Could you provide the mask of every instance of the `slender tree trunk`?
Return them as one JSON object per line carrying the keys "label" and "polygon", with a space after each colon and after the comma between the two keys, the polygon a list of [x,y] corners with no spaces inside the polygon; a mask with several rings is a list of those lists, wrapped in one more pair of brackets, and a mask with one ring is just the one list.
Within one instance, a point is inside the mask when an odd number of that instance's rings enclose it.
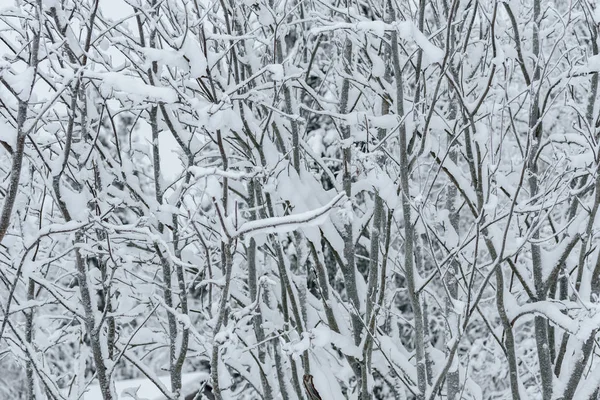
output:
{"label": "slender tree trunk", "polygon": [[[401,123],[399,137],[400,181],[400,189],[402,201],[402,209],[404,228],[404,267],[408,292],[414,316],[415,346],[418,389],[417,399],[421,400],[425,398],[427,383],[425,356],[425,348],[424,325],[420,297],[415,288],[416,274],[414,260],[414,247],[415,235],[412,217],[409,179],[409,157],[407,145],[407,134],[405,125]],[[400,64],[398,38],[397,31],[392,31],[392,54],[394,73],[394,77],[396,81],[396,112],[399,118],[404,117],[404,105],[402,71]],[[392,2],[388,0],[391,16],[395,21],[395,13]]]}

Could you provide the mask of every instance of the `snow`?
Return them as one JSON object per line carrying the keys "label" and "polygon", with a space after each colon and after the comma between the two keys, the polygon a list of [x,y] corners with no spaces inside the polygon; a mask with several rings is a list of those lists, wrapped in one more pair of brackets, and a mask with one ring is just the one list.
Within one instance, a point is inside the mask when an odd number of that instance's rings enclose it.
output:
{"label": "snow", "polygon": [[425,66],[435,63],[441,63],[445,54],[443,50],[433,44],[418,28],[412,21],[401,21],[394,24],[389,24],[382,21],[361,21],[355,24],[343,22],[338,22],[311,29],[311,33],[315,34],[342,29],[349,29],[366,32],[371,32],[380,37],[384,36],[385,31],[398,30],[400,39],[414,42],[417,46],[423,50]]}
{"label": "snow", "polygon": [[561,309],[567,309],[566,305],[559,303],[555,303],[548,301],[539,301],[537,302],[525,304],[515,309],[509,308],[506,310],[510,320],[514,320],[523,315],[530,314],[542,315],[546,317],[552,325],[557,326],[566,331],[572,333],[576,332],[576,326],[571,318],[561,312]]}
{"label": "snow", "polygon": [[147,62],[147,67],[149,68],[152,62],[156,62],[173,67],[178,67],[183,69],[187,69],[188,67],[187,63],[183,57],[181,52],[170,49],[158,49],[149,47],[141,48],[141,50]]}
{"label": "snow", "polygon": [[386,336],[382,336],[378,338],[379,342],[378,346],[383,354],[385,354],[387,358],[399,367],[403,373],[407,375],[413,382],[417,382],[416,371],[412,364],[410,363],[403,347],[400,343],[394,343],[390,337]]}
{"label": "snow", "polygon": [[[457,21],[474,19],[472,40],[453,36],[447,45],[446,30],[428,11],[423,29],[417,29],[418,9],[402,13],[403,2],[394,2],[396,22],[376,21],[379,12],[330,2],[312,2],[305,8],[253,0],[228,17],[218,3],[158,1],[155,14],[145,0],[102,0],[86,67],[71,61],[67,48],[81,57],[89,21],[89,6],[70,11],[74,2],[44,0],[42,14],[49,24],[44,28],[37,77],[27,63],[37,27],[35,2],[2,0],[0,55],[0,140],[15,148],[18,100],[25,100],[35,82],[25,124],[28,129],[22,173],[11,172],[13,156],[0,150],[0,205],[11,205],[6,197],[13,178],[20,178],[15,206],[0,234],[0,269],[7,284],[0,296],[11,300],[0,372],[13,357],[22,369],[30,351],[36,370],[35,390],[45,399],[44,390],[90,400],[101,396],[96,380],[83,395],[95,365],[88,341],[82,341],[84,311],[73,258],[75,248],[103,259],[109,279],[91,265],[84,282],[89,282],[96,325],[103,315],[98,309],[100,283],[109,284],[117,332],[116,353],[129,346],[120,363],[105,359],[113,379],[136,372],[165,374],[171,338],[180,351],[182,332],[190,333],[185,367],[208,360],[219,342],[219,384],[224,387],[224,400],[262,397],[261,369],[274,389],[274,400],[281,397],[277,371],[294,398],[290,361],[308,353],[314,383],[324,400],[358,399],[360,381],[352,371],[351,360],[367,363],[367,388],[380,387],[382,399],[410,397],[417,385],[414,318],[410,300],[420,300],[430,308],[422,317],[432,336],[423,341],[432,363],[432,382],[448,361],[447,347],[461,344],[451,368],[459,371],[465,400],[510,396],[507,380],[507,361],[499,341],[507,337],[499,317],[493,267],[505,272],[504,304],[514,335],[521,393],[538,396],[537,342],[531,319],[541,316],[554,328],[556,353],[566,332],[569,338],[560,375],[552,377],[556,397],[560,396],[587,339],[600,328],[600,307],[592,286],[600,245],[600,214],[592,219],[599,159],[594,127],[600,102],[590,103],[592,72],[600,72],[600,56],[577,44],[576,32],[590,32],[588,24],[600,21],[600,3],[590,3],[586,20],[576,10],[570,23],[574,29],[561,29],[559,15],[571,15],[569,4],[541,19],[540,31],[551,39],[532,59],[529,39],[523,36],[524,61],[540,60],[544,77],[541,98],[553,87],[544,111],[544,133],[538,156],[539,193],[533,193],[527,182],[528,119],[533,96],[518,67],[513,28],[501,3],[496,20],[496,57],[492,56],[489,7],[474,14],[473,1],[457,1]],[[538,225],[544,283],[557,271],[567,280],[568,301],[531,299],[506,262],[510,258],[528,288],[533,288],[532,232]],[[353,311],[366,318],[368,271],[377,272],[376,283],[386,282],[374,329],[372,358],[364,361],[365,327],[357,340],[352,333]],[[162,375],[155,385],[145,378],[115,382],[116,399],[164,400],[171,379]],[[409,161],[408,215],[405,219],[398,190],[400,126],[417,142]],[[414,223],[418,261],[414,273],[419,299],[406,291],[405,228]],[[166,307],[161,264],[153,245],[158,245],[174,272],[183,271],[189,295],[180,287],[177,274],[172,275],[173,304]],[[597,359],[586,364],[576,398],[586,398],[600,381]],[[457,50],[451,59],[466,109],[462,109],[442,67],[448,49]],[[392,69],[388,46],[391,32],[398,33],[403,83]],[[50,180],[62,170],[67,160],[59,191],[74,221],[65,224]],[[376,194],[385,202],[380,243],[374,241],[373,207]],[[521,0],[509,0],[520,30],[527,32],[532,22]],[[22,339],[24,311],[35,312],[33,344]],[[85,89],[75,114],[68,109],[74,84],[80,77]],[[292,118],[299,122],[300,165],[293,165]],[[73,114],[76,141],[64,160],[64,133]],[[158,136],[153,139],[147,112],[160,103]],[[228,287],[226,322],[215,332],[224,287]],[[459,299],[449,298],[443,280],[449,275],[457,277]],[[465,131],[475,124],[472,140],[480,154],[469,160]],[[231,280],[223,272],[223,246],[231,246]],[[156,29],[156,49],[138,35],[136,12],[146,36]],[[277,39],[287,41],[289,32],[297,35],[295,44],[274,55]],[[160,150],[160,177],[153,176],[152,145]],[[423,130],[429,109],[432,113],[423,150],[415,131]],[[209,376],[184,375],[185,386],[192,389]],[[405,115],[396,115],[397,89],[404,90]],[[344,238],[349,224],[356,250],[346,255]],[[168,333],[167,315],[175,316],[178,334],[173,340]],[[341,179],[346,167],[351,174],[350,196],[346,196]],[[278,266],[286,269],[292,287],[287,297]],[[48,6],[58,6],[58,23],[66,28],[59,33]],[[349,283],[357,289],[358,305],[348,301]],[[344,42],[354,49],[348,66],[343,59]],[[293,306],[306,316],[298,333]],[[107,330],[100,329],[100,348],[107,354]],[[290,89],[291,111],[281,90],[284,80]],[[447,206],[449,199],[458,211],[458,229]],[[159,66],[151,85],[147,68],[155,61]],[[27,280],[36,283],[35,298],[28,297]],[[378,269],[365,269],[375,260],[371,251],[379,251]],[[551,49],[556,38],[558,49],[569,48],[568,58]],[[350,79],[347,107],[340,92]],[[248,291],[257,281],[261,292],[253,299]],[[494,67],[496,74],[489,91],[483,90]],[[354,279],[344,264],[356,259]],[[469,162],[475,163],[478,187],[472,179]],[[290,319],[284,322],[284,299],[289,303]],[[189,314],[181,312],[183,296],[187,295]],[[264,337],[254,330],[260,314]],[[419,54],[423,55],[422,71],[414,71]],[[504,252],[493,259],[488,244]],[[154,195],[156,185],[165,191],[159,202]],[[349,138],[342,140],[340,128],[349,128]],[[389,114],[381,115],[384,100],[390,105]],[[427,382],[427,398],[438,396]],[[284,251],[283,265],[278,265],[278,249]],[[92,138],[80,135],[83,122]],[[305,76],[308,60],[313,62],[310,77]],[[238,57],[238,69],[233,68],[232,50]],[[343,149],[349,149],[353,159],[348,164]],[[448,156],[450,141],[457,157]],[[85,241],[73,243],[77,231]],[[107,114],[114,118],[117,139]],[[416,88],[423,94],[414,105]],[[258,192],[249,193],[251,179]],[[296,363],[299,378],[306,372]]]}
{"label": "snow", "polygon": [[367,31],[373,32],[376,36],[383,37],[386,29],[389,25],[381,21],[361,21],[356,24],[357,29]]}
{"label": "snow", "polygon": [[234,180],[247,179],[259,176],[259,172],[253,173],[248,173],[231,170],[224,171],[216,167],[205,167],[193,166],[189,168],[192,173],[196,179],[211,176],[219,176]]}
{"label": "snow", "polygon": [[323,144],[323,136],[321,131],[315,131],[317,132],[313,132],[312,137],[308,138],[307,143],[310,147],[315,155],[320,156],[324,151],[325,147]]}
{"label": "snow", "polygon": [[400,121],[397,115],[391,114],[386,115],[378,116],[370,116],[369,121],[375,128],[388,129],[393,129],[399,125]]}
{"label": "snow", "polygon": [[313,377],[313,384],[321,396],[322,399],[333,400],[347,400],[343,395],[336,375],[341,375],[339,369],[335,370],[327,368],[323,368],[317,363],[311,363],[311,370]]}
{"label": "snow", "polygon": [[492,211],[495,210],[498,205],[498,198],[496,195],[492,194],[490,194],[487,202],[483,207],[484,209],[488,211]]}
{"label": "snow", "polygon": [[329,344],[333,345],[346,355],[354,358],[358,360],[362,360],[362,351],[359,347],[355,345],[352,339],[348,337],[335,332],[324,326],[320,326],[311,330],[312,344],[315,346],[320,347],[324,347]]}
{"label": "snow", "polygon": [[600,72],[600,55],[593,55],[588,58],[588,61],[587,66],[589,71],[592,72]]}
{"label": "snow", "polygon": [[370,21],[364,20],[356,23],[336,22],[326,25],[314,28],[310,32],[315,34],[341,29],[350,29],[365,32],[371,32],[380,37],[384,35],[385,31],[389,31],[394,29],[394,25],[386,23],[382,21]]}
{"label": "snow", "polygon": [[199,78],[206,75],[206,71],[208,64],[206,59],[202,48],[199,42],[191,35],[187,35],[186,39],[182,46],[181,51],[184,57],[188,60],[190,73],[191,78]]}
{"label": "snow", "polygon": [[[9,124],[2,118],[0,118],[0,140],[6,142],[10,147],[14,149],[16,145],[17,137],[17,130]],[[3,146],[0,148],[2,151],[6,151]]]}
{"label": "snow", "polygon": [[[595,391],[600,385],[600,369],[595,367],[591,372],[587,378],[582,380],[579,385],[573,397],[575,399],[591,399],[593,396]],[[598,19],[600,20],[600,16]]]}
{"label": "snow", "polygon": [[271,64],[266,67],[266,70],[270,72],[271,74],[271,78],[275,81],[282,81],[284,77],[284,70],[282,65],[280,64]]}
{"label": "snow", "polygon": [[[125,16],[129,15],[133,13],[133,8],[129,4],[129,0],[112,0],[98,3],[101,10],[103,15],[113,20],[120,20]],[[59,0],[48,0],[49,3],[59,3]],[[134,0],[132,3],[133,4],[137,3]],[[42,1],[46,4],[46,0]]]}
{"label": "snow", "polygon": [[[184,166],[179,156],[181,148],[177,141],[169,130],[165,130],[158,133],[158,143],[160,155],[160,168],[163,179],[168,184],[180,177],[184,170]],[[143,141],[140,145],[141,150],[150,154],[150,147],[152,144],[152,135],[151,128],[147,121],[138,121],[138,128],[136,132]],[[124,160],[133,172],[136,168],[135,164],[131,164],[131,160]]]}
{"label": "snow", "polygon": [[[167,400],[164,396],[149,378],[140,378],[138,379],[124,380],[115,382],[115,387],[118,398],[117,400],[137,400],[131,394],[136,394],[139,400]],[[186,394],[190,394],[199,388],[201,382],[209,379],[209,374],[204,372],[189,373],[182,374],[182,384],[183,390]],[[101,390],[97,383],[89,386],[84,395],[83,400],[102,400]],[[170,375],[158,377],[159,381],[170,390]]]}
{"label": "snow", "polygon": [[31,67],[26,67],[24,70],[16,74],[3,74],[2,77],[6,80],[10,87],[19,97],[20,101],[26,101],[29,99],[30,91],[32,87],[34,80],[34,69]]}
{"label": "snow", "polygon": [[174,103],[178,101],[178,96],[176,91],[171,88],[153,86],[145,83],[141,80],[121,73],[113,72],[92,72],[87,70],[85,76],[93,79],[97,79],[101,80],[101,88],[107,95],[111,95],[111,91],[121,92],[134,98],[140,100],[161,101],[167,103]]}
{"label": "snow", "polygon": [[437,214],[437,218],[440,223],[442,223],[444,230],[445,228],[444,234],[444,238],[446,246],[450,249],[454,249],[459,243],[460,238],[453,226],[451,222],[449,217],[449,213],[445,210]]}
{"label": "snow", "polygon": [[441,63],[444,57],[444,51],[433,44],[429,40],[418,28],[414,23],[407,21],[397,23],[400,36],[405,40],[409,38],[411,39],[423,50],[425,66],[435,63]]}
{"label": "snow", "polygon": [[337,195],[327,204],[319,208],[307,212],[281,217],[274,217],[253,221],[246,222],[233,232],[227,234],[233,238],[245,235],[248,239],[254,235],[261,233],[274,233],[289,232],[295,230],[304,225],[313,226],[323,224],[332,208],[338,205],[345,196],[343,193]]}
{"label": "snow", "polygon": [[35,236],[27,237],[24,244],[25,248],[29,248],[33,246],[39,239],[54,233],[60,233],[71,232],[83,227],[87,223],[73,220],[69,222],[63,223],[48,224],[43,227],[39,230]]}
{"label": "snow", "polygon": [[61,180],[60,187],[61,185],[61,195],[64,202],[72,218],[78,220],[85,220],[89,211],[87,203],[90,196],[89,192],[85,188],[79,193],[73,190]]}

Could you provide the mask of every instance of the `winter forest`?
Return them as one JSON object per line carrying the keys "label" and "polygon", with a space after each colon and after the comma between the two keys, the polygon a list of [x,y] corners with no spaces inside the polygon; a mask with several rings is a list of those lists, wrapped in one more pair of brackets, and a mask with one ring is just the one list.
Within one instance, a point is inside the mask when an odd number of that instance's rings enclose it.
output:
{"label": "winter forest", "polygon": [[[592,0],[0,0],[0,399],[53,400],[394,400],[572,400],[600,399],[600,53],[600,4]],[[123,381],[141,382],[123,390]]]}

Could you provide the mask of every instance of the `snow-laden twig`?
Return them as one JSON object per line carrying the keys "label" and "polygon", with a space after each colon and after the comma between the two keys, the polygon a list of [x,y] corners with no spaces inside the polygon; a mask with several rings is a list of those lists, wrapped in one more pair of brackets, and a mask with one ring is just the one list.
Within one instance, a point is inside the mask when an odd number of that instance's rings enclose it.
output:
{"label": "snow-laden twig", "polygon": [[244,223],[237,229],[231,232],[224,225],[224,238],[229,238],[234,239],[243,236],[251,236],[259,234],[282,232],[287,232],[295,230],[305,225],[319,225],[324,223],[324,219],[332,209],[342,203],[346,196],[344,193],[339,193],[327,204],[319,208],[307,212],[280,217],[273,217]]}
{"label": "snow-laden twig", "polygon": [[210,176],[217,176],[224,177],[229,179],[236,180],[249,179],[261,176],[263,172],[257,171],[248,173],[246,172],[241,172],[230,170],[225,171],[216,167],[200,167],[194,166],[189,168],[189,170],[193,175],[197,179],[198,179]]}

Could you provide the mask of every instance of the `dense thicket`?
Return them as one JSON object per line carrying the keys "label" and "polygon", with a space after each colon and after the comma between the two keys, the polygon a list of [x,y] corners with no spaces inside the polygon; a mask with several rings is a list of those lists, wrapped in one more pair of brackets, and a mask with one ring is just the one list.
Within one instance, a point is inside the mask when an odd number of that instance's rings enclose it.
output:
{"label": "dense thicket", "polygon": [[[600,380],[596,341],[600,327],[600,237],[596,222],[600,200],[600,116],[598,94],[600,8],[592,0],[20,0],[0,8],[0,310],[0,398],[80,399],[90,383],[99,385],[104,400],[118,399],[114,381],[147,375],[168,399],[183,399],[182,374],[193,370],[211,371],[208,382],[216,399],[311,400],[366,399],[596,399]],[[157,376],[170,374],[170,386],[160,383]]]}

